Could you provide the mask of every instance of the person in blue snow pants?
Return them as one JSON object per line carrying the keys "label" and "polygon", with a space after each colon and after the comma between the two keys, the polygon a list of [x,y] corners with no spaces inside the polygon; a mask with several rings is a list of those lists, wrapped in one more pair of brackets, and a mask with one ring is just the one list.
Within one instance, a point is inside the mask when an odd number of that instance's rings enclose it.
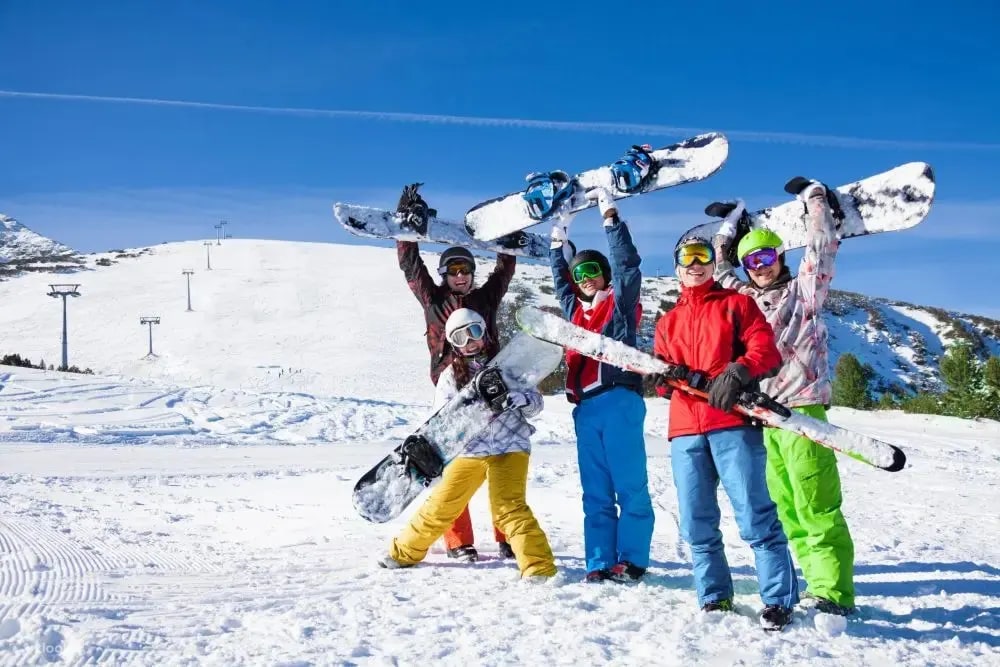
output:
{"label": "person in blue snow pants", "polygon": [[[568,400],[576,405],[573,415],[577,440],[578,462],[583,497],[586,582],[612,580],[625,584],[639,581],[648,569],[654,517],[648,486],[644,434],[645,407],[641,376],[566,350],[566,392]],[[609,192],[599,189],[591,192],[597,199],[609,245],[611,261],[597,250],[576,251],[568,240],[569,219],[559,218],[553,226],[550,258],[556,294],[565,317],[576,325],[634,346],[641,314],[639,257],[627,226],[620,218]]]}
{"label": "person in blue snow pants", "polygon": [[690,546],[699,606],[733,600],[734,589],[719,527],[721,518],[717,495],[720,480],[733,508],[740,536],[753,549],[761,599],[764,604],[791,608],[798,600],[798,585],[786,538],[767,488],[765,473],[766,455],[762,429],[753,427],[723,428],[704,434],[675,437],[671,442],[671,465],[680,504],[687,510],[680,513],[680,530],[683,538]]}

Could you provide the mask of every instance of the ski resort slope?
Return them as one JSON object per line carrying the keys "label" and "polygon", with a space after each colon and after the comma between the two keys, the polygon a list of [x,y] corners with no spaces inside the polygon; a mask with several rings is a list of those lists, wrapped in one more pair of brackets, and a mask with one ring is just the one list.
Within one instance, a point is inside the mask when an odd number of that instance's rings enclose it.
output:
{"label": "ski resort slope", "polygon": [[[411,570],[385,571],[374,564],[421,501],[392,523],[373,525],[358,518],[349,501],[355,480],[426,417],[432,400],[420,311],[387,249],[228,240],[211,248],[213,270],[204,271],[205,247],[199,242],[168,244],[106,267],[57,277],[81,284],[82,297],[70,302],[70,363],[99,370],[94,376],[0,367],[0,664],[203,665],[564,665],[1000,665],[1000,423],[882,412],[830,411],[832,422],[903,446],[909,467],[890,474],[841,457],[846,516],[857,547],[858,614],[846,621],[800,607],[791,626],[776,636],[760,630],[751,550],[739,537],[725,493],[720,491],[723,536],[736,581],[738,615],[702,614],[696,607],[687,548],[679,540],[666,430],[667,401],[649,398],[646,425],[650,483],[657,517],[649,576],[638,586],[585,585],[580,495],[570,405],[560,396],[549,396],[537,423],[527,496],[554,549],[560,574],[546,583],[521,582],[513,563],[497,560],[483,491],[471,503],[482,562],[457,565],[436,544],[425,563]],[[61,308],[44,294],[53,275],[29,274],[0,283],[2,349],[58,363]],[[154,329],[154,358],[147,358],[147,330],[137,322],[142,315],[161,315],[163,323]],[[191,313],[187,313],[183,268],[194,268]],[[523,271],[541,281],[544,266]]]}

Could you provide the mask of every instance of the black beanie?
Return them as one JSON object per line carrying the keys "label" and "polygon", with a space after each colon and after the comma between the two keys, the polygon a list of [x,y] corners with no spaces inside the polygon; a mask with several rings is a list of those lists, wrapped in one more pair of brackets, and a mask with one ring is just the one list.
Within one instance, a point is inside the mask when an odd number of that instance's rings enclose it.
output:
{"label": "black beanie", "polygon": [[573,258],[569,264],[570,275],[572,276],[573,270],[580,264],[589,261],[597,262],[601,268],[603,274],[608,285],[611,285],[611,268],[608,260],[603,254],[595,250],[584,250],[577,253]]}
{"label": "black beanie", "polygon": [[445,250],[441,255],[439,261],[439,274],[450,262],[461,261],[468,262],[472,267],[474,272],[476,268],[475,260],[473,255],[467,248],[459,246],[454,246]]}

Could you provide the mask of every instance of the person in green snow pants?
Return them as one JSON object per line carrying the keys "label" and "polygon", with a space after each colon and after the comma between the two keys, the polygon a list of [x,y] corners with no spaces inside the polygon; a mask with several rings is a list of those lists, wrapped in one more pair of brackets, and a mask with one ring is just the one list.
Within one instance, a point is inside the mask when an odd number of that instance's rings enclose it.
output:
{"label": "person in green snow pants", "polygon": [[[808,181],[797,196],[806,209],[807,237],[798,275],[793,277],[786,264],[782,238],[767,228],[752,229],[739,240],[735,254],[750,280],[741,281],[727,258],[745,207],[740,200],[726,217],[714,241],[717,251],[716,279],[724,286],[753,296],[771,325],[784,362],[776,376],[761,381],[762,390],[781,403],[810,416],[824,420],[832,395],[827,332],[820,313],[830,288],[839,241],[826,187],[817,181]],[[772,428],[764,428],[764,442],[767,454],[767,485],[780,520],[808,585],[806,596],[815,598],[818,611],[846,616],[854,610],[854,544],[843,513],[840,477],[834,452],[798,434]]]}

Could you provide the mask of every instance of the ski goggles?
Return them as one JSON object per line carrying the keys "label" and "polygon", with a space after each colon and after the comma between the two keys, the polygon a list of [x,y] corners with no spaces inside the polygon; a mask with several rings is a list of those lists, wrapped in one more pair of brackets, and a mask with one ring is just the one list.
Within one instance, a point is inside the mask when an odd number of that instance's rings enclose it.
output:
{"label": "ski goggles", "polygon": [[599,263],[595,261],[585,261],[575,266],[572,272],[572,277],[575,283],[579,284],[591,279],[595,279],[602,276],[603,272]]}
{"label": "ski goggles", "polygon": [[675,261],[676,265],[685,268],[695,264],[705,265],[712,264],[715,260],[715,253],[712,246],[704,243],[693,243],[682,246],[675,251]]}
{"label": "ski goggles", "polygon": [[462,261],[457,261],[455,262],[451,262],[444,267],[439,268],[440,275],[448,275],[453,277],[461,275],[472,275],[474,271],[473,267],[468,262]]}
{"label": "ski goggles", "polygon": [[470,341],[477,340],[481,340],[485,334],[485,329],[480,323],[472,323],[453,331],[447,336],[449,343],[458,348],[466,346]]}
{"label": "ski goggles", "polygon": [[769,267],[777,263],[779,258],[779,254],[777,248],[761,248],[746,255],[741,262],[744,268],[748,270],[755,270],[765,267]]}

